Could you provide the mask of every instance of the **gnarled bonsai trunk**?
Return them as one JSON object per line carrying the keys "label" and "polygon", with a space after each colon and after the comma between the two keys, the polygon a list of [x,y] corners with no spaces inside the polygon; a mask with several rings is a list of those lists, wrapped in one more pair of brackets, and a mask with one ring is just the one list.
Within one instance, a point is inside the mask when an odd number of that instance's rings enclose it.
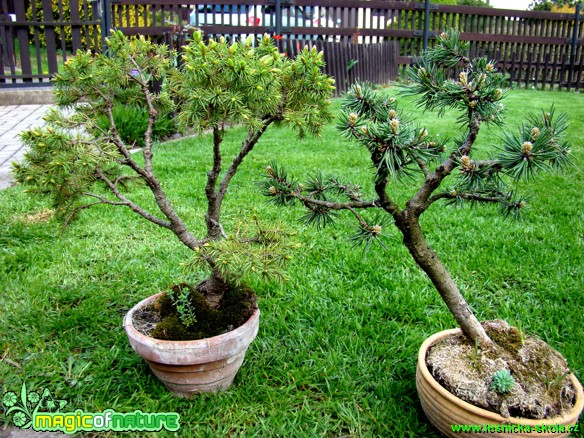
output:
{"label": "gnarled bonsai trunk", "polygon": [[394,214],[396,225],[403,234],[403,242],[416,262],[428,276],[464,333],[469,339],[478,340],[480,347],[487,347],[493,343],[470,308],[438,256],[429,246],[424,236],[419,223],[419,218],[406,209],[398,214]]}
{"label": "gnarled bonsai trunk", "polygon": [[206,301],[212,309],[216,309],[219,307],[223,298],[227,285],[224,279],[213,270],[209,278],[204,281],[197,286],[197,290],[204,296]]}

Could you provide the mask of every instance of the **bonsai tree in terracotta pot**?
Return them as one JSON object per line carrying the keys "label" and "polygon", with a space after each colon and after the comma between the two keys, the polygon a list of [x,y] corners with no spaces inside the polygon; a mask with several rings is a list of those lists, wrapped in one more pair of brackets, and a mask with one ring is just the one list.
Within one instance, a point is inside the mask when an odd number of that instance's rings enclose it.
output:
{"label": "bonsai tree in terracotta pot", "polygon": [[[113,30],[106,54],[79,53],[67,62],[62,73],[54,77],[55,95],[60,109],[51,111],[46,117],[47,125],[24,132],[21,136],[29,148],[23,163],[15,165],[15,176],[29,191],[51,197],[65,224],[83,210],[96,205],[107,205],[130,209],[139,217],[168,230],[194,254],[185,265],[197,269],[207,268],[209,277],[197,286],[178,285],[159,297],[147,299],[127,315],[124,323],[133,348],[147,359],[155,373],[176,393],[210,391],[228,386],[235,375],[219,376],[221,368],[239,368],[245,350],[257,332],[258,311],[255,295],[241,284],[243,276],[254,273],[259,276],[282,278],[282,267],[294,245],[286,241],[282,230],[266,229],[256,220],[257,227],[245,236],[240,226],[230,234],[222,224],[222,207],[231,183],[242,163],[271,125],[282,123],[293,125],[300,138],[307,133],[317,135],[325,122],[330,119],[329,99],[334,88],[331,79],[322,73],[322,53],[306,48],[294,61],[279,53],[272,40],[266,35],[254,46],[251,39],[232,44],[223,39],[205,41],[198,31],[179,56],[165,46],[153,44],[142,37],[131,39]],[[156,151],[152,131],[159,114],[174,114],[185,129],[210,133],[209,152],[211,159],[204,187],[200,187],[205,209],[199,224],[204,223],[205,234],[199,237],[172,202],[176,196],[168,193],[154,159]],[[121,105],[132,105],[147,110],[148,122],[142,149],[136,155],[120,136],[113,110]],[[244,125],[241,145],[233,156],[228,155],[224,141],[226,129],[234,125]],[[190,370],[206,358],[215,365],[203,365],[200,373],[206,380],[202,383],[187,381],[183,370],[172,371],[170,365],[185,364]],[[136,331],[136,320],[151,313],[160,319],[153,330]],[[150,202],[139,201],[140,195],[132,195],[130,188],[137,182],[151,194]],[[244,341],[233,334],[241,324],[247,337]],[[220,356],[230,350],[239,354],[237,360]],[[184,342],[204,337],[214,340],[196,344]],[[108,128],[97,122],[105,116],[110,122]],[[221,355],[215,355],[210,346],[216,344]],[[193,186],[192,203],[196,199]]]}
{"label": "bonsai tree in terracotta pot", "polygon": [[[419,219],[430,207],[442,204],[496,204],[505,216],[516,216],[526,207],[526,200],[507,187],[509,183],[532,179],[539,172],[563,168],[571,162],[569,146],[561,139],[567,125],[565,116],[557,114],[553,109],[528,117],[517,133],[502,133],[500,149],[489,158],[476,159],[475,142],[484,123],[502,126],[504,113],[502,103],[505,78],[497,72],[494,63],[484,58],[472,59],[468,57],[468,43],[461,41],[456,30],[440,35],[437,47],[427,52],[420,65],[408,71],[412,85],[406,88],[406,93],[418,96],[418,103],[423,109],[444,111],[449,108],[458,111],[461,134],[449,151],[446,143],[416,124],[398,108],[396,100],[366,84],[355,84],[344,98],[337,126],[343,136],[367,148],[374,171],[373,186],[375,197],[365,200],[360,186],[347,183],[336,177],[326,177],[318,172],[303,184],[288,176],[285,170],[275,164],[270,165],[262,185],[266,196],[276,203],[287,205],[301,202],[307,209],[306,220],[319,225],[330,223],[335,215],[346,209],[357,222],[358,230],[353,239],[368,246],[380,240],[386,226],[393,224],[402,235],[404,244],[419,267],[426,273],[463,332],[455,341],[444,340],[427,354],[427,348],[421,352],[421,368],[431,368],[435,385],[454,399],[453,392],[460,398],[491,412],[494,417],[484,421],[446,420],[442,433],[451,433],[450,424],[504,422],[514,415],[539,419],[570,414],[569,421],[575,422],[582,407],[581,386],[570,373],[564,359],[540,340],[528,337],[501,321],[480,323],[441,260],[428,244]],[[390,192],[395,183],[403,181],[413,184],[412,196],[402,206]],[[436,395],[422,397],[424,409],[435,404]],[[379,212],[373,221],[362,213],[368,210]],[[453,357],[474,359],[459,364]],[[494,384],[502,379],[506,385]]]}

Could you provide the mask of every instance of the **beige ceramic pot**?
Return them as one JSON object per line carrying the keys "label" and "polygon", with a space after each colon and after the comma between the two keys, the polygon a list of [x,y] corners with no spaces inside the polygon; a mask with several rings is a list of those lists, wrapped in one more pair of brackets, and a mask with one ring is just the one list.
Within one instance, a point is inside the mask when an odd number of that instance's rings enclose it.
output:
{"label": "beige ceramic pot", "polygon": [[155,339],[138,332],[133,325],[133,315],[138,309],[155,301],[162,294],[156,294],[142,301],[132,308],[125,316],[123,325],[132,347],[148,364],[153,372],[165,385],[172,392],[178,396],[186,397],[203,392],[213,392],[225,389],[230,386],[244,359],[245,352],[258,333],[260,311],[257,307],[248,321],[241,326],[231,331],[221,335],[205,339],[189,341],[170,341]]}
{"label": "beige ceramic pot", "polygon": [[[542,437],[565,437],[569,435],[567,431],[570,425],[575,425],[584,406],[584,395],[582,387],[574,375],[569,375],[577,392],[577,398],[576,403],[572,410],[564,416],[543,420],[535,420],[511,417],[505,418],[495,413],[474,406],[458,398],[445,389],[435,380],[426,367],[426,356],[430,346],[438,340],[448,336],[460,333],[460,329],[453,329],[440,332],[428,338],[422,345],[419,351],[416,375],[416,386],[423,410],[430,421],[445,437],[507,437],[512,438],[533,436]],[[454,432],[451,425],[481,425],[481,430],[473,432]],[[531,432],[525,432],[528,426]]]}

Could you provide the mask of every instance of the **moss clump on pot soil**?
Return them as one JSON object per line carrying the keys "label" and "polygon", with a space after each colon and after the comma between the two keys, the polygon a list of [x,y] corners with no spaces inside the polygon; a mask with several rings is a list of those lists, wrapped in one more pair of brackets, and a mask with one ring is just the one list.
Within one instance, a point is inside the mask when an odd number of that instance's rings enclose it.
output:
{"label": "moss clump on pot soil", "polygon": [[[217,308],[211,308],[203,294],[204,282],[195,288],[187,284],[176,285],[172,287],[172,294],[166,292],[159,297],[153,307],[145,308],[141,315],[156,315],[155,327],[146,334],[157,339],[177,341],[203,339],[223,334],[240,326],[247,321],[255,309],[257,298],[252,290],[243,286],[228,285],[222,300]],[[197,321],[186,326],[181,320],[174,297],[186,290],[188,294],[188,301]],[[140,319],[140,315],[136,315],[135,320]]]}
{"label": "moss clump on pot soil", "polygon": [[[570,371],[563,356],[539,338],[530,336],[523,338],[518,330],[503,321],[488,321],[482,324],[488,335],[496,343],[492,348],[480,350],[462,334],[441,339],[432,346],[427,354],[426,363],[431,374],[447,390],[461,399],[476,406],[499,414],[505,417],[517,417],[535,419],[548,419],[563,415],[575,405],[576,391],[568,377]],[[498,392],[492,388],[493,376],[502,370],[508,370],[515,381],[509,391],[504,393]]]}

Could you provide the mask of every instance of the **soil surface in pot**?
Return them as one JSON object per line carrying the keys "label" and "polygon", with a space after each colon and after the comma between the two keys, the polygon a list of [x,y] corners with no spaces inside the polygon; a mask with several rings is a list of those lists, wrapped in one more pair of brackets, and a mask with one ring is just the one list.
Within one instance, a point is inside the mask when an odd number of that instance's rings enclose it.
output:
{"label": "soil surface in pot", "polygon": [[[517,417],[535,419],[545,419],[563,415],[574,406],[576,399],[576,391],[567,375],[571,373],[563,356],[537,337],[525,336],[514,327],[510,327],[505,321],[484,321],[483,326],[496,345],[489,350],[479,349],[462,334],[447,337],[435,343],[427,354],[426,363],[430,372],[439,384],[459,398],[473,405],[499,414],[505,417]],[[508,370],[515,381],[509,393],[500,393],[491,389],[494,373],[504,369]]]}
{"label": "soil surface in pot", "polygon": [[[251,316],[256,306],[257,298],[252,290],[243,286],[227,285],[222,299],[217,308],[211,308],[204,296],[205,286],[205,281],[196,287],[186,284],[181,284],[173,286],[170,293],[165,291],[154,303],[140,309],[134,314],[133,321],[134,327],[142,334],[158,339],[175,341],[204,339],[226,333],[244,324]],[[181,307],[183,312],[189,312],[191,323],[186,326],[181,320],[180,313]],[[186,300],[177,300],[180,295],[186,296]]]}

